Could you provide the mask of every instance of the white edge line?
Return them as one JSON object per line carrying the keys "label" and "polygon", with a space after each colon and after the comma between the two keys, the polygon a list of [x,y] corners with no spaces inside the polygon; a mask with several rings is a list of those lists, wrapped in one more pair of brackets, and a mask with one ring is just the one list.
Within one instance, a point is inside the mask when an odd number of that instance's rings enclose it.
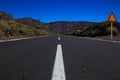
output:
{"label": "white edge line", "polygon": [[119,41],[116,41],[106,40],[94,38],[83,37],[79,37],[79,38],[84,39],[94,40],[98,41],[109,42],[116,43],[120,43]]}
{"label": "white edge line", "polygon": [[16,41],[23,40],[32,39],[44,37],[49,37],[54,35],[48,35],[46,36],[42,36],[32,37],[20,38],[16,39],[4,40],[0,40],[0,43],[5,42]]}

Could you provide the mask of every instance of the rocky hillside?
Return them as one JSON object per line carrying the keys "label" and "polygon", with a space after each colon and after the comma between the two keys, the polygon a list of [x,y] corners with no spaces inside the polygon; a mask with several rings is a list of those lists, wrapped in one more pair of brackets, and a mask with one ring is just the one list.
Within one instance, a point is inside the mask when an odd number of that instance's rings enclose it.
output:
{"label": "rocky hillside", "polygon": [[[27,18],[14,19],[13,15],[10,14],[2,11],[0,11],[0,39],[14,38],[19,37],[27,37],[43,35],[52,34],[64,34],[78,36],[84,36],[82,37],[86,36],[91,37],[101,36],[105,36],[110,35],[110,23],[106,22],[97,23],[91,22],[80,21],[76,22],[61,21],[48,23],[44,23],[38,20],[32,18],[26,17]],[[114,23],[113,32],[114,36],[120,35],[120,23]]]}
{"label": "rocky hillside", "polygon": [[32,26],[37,27],[39,27],[46,30],[51,32],[55,33],[59,34],[58,33],[62,34],[66,32],[67,31],[74,30],[79,27],[84,27],[88,26],[95,23],[90,22],[85,22],[81,21],[79,22],[75,22],[61,21],[57,22],[45,23],[41,22],[41,21],[30,18],[20,18],[22,19],[18,19],[14,20],[18,23],[19,23]]}
{"label": "rocky hillside", "polygon": [[27,17],[25,18],[16,19],[14,20],[18,23],[22,23],[22,24],[31,26],[36,27],[40,27],[45,26],[45,24],[38,20],[31,18]]}
{"label": "rocky hillside", "polygon": [[10,14],[2,11],[0,11],[0,19],[7,21],[9,20],[13,20],[14,19],[13,15]]}
{"label": "rocky hillside", "polygon": [[68,31],[73,30],[74,30],[79,27],[83,27],[93,24],[92,22],[82,22],[84,21],[76,22],[70,22],[66,21],[63,21],[59,22],[54,22],[46,24],[48,26],[48,30],[56,33],[61,33],[62,34]]}
{"label": "rocky hillside", "polygon": [[[111,34],[111,24],[108,22],[102,22],[100,23],[95,23],[91,25],[83,27],[79,27],[75,30],[69,31],[64,34],[79,36],[86,37],[94,37],[103,36],[107,36]],[[120,23],[114,23],[113,26],[113,32],[114,36],[116,36],[120,35]]]}
{"label": "rocky hillside", "polygon": [[[0,39],[10,39],[14,38],[27,37],[41,36],[46,35],[53,34],[41,28],[36,24],[28,21],[25,22],[28,23],[29,24],[20,23],[16,21],[12,15],[2,11],[0,11]],[[26,21],[22,21],[24,22]]]}

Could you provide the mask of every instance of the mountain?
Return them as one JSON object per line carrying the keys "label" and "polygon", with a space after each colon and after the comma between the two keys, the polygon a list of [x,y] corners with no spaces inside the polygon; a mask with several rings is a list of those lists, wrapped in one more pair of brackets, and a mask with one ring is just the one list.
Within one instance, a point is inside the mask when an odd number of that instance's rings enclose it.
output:
{"label": "mountain", "polygon": [[14,19],[13,15],[10,14],[2,11],[0,11],[0,39],[10,39],[14,38],[29,37],[33,37],[38,36],[49,35],[53,34],[51,32],[47,31],[44,29],[40,28],[40,26],[42,23],[37,20],[30,18],[20,20],[23,22],[19,22],[19,20]]}
{"label": "mountain", "polygon": [[65,33],[67,31],[74,30],[79,27],[84,27],[95,23],[91,22],[84,22],[86,21],[75,22],[61,21],[48,23],[44,23],[38,20],[37,20],[30,18],[22,18],[20,19],[16,19],[17,24],[18,23],[21,23],[27,25],[36,27],[40,27],[41,28],[54,33],[56,34],[60,33],[59,34]]}
{"label": "mountain", "polygon": [[38,20],[28,17],[24,18],[16,19],[14,20],[18,23],[21,23],[27,25],[37,27],[42,27],[42,25],[46,25],[45,24]]}
{"label": "mountain", "polygon": [[[88,37],[94,37],[103,36],[107,36],[111,34],[111,23],[107,22],[103,22],[99,23],[94,23],[94,24],[83,27],[79,27],[75,30],[69,31],[64,34],[77,36]],[[113,23],[113,35],[116,36],[120,35],[120,23]]]}
{"label": "mountain", "polygon": [[7,21],[9,20],[13,20],[14,19],[13,15],[10,14],[2,11],[0,11],[0,19],[3,19]]}
{"label": "mountain", "polygon": [[[34,19],[30,17],[27,17],[18,19],[14,19],[13,15],[10,14],[2,11],[0,11],[0,39],[1,37],[1,36],[5,36],[6,38],[12,36],[14,37],[19,36],[27,37],[28,36],[36,36],[52,34],[62,34],[78,36],[83,36],[83,37],[85,36],[90,37],[103,36],[110,35],[110,31],[111,31],[110,27],[110,23],[106,22],[97,23],[97,22],[78,21],[74,22],[76,21],[61,21],[46,23],[42,22],[39,20]],[[114,23],[113,32],[114,35],[117,36],[115,35],[120,35],[120,23]]]}
{"label": "mountain", "polygon": [[48,27],[47,26],[48,30],[49,30],[55,33],[66,33],[64,32],[74,30],[79,27],[83,27],[93,24],[92,22],[84,22],[86,21],[75,22],[61,21],[59,22],[54,22],[46,24]]}

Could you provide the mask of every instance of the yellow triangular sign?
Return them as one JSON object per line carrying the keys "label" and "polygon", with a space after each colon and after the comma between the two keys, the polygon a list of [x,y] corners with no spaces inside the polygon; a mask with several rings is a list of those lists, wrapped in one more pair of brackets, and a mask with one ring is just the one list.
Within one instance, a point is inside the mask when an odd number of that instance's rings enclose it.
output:
{"label": "yellow triangular sign", "polygon": [[108,19],[108,22],[117,22],[117,20],[114,14],[115,13],[111,13]]}

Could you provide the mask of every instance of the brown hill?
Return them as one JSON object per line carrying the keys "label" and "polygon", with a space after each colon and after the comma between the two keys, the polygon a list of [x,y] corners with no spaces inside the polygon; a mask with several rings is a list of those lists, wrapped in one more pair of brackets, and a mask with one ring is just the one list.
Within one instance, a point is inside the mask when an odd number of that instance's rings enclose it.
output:
{"label": "brown hill", "polygon": [[[87,37],[85,36],[90,37],[95,37],[102,36],[106,36],[111,34],[111,24],[108,22],[103,22],[99,23],[95,23],[91,25],[84,27],[79,27],[75,30],[67,32],[65,32],[67,33],[65,34],[78,36]],[[120,23],[114,23],[113,26],[113,32],[114,36],[120,35]]]}
{"label": "brown hill", "polygon": [[66,33],[64,32],[74,30],[79,27],[83,27],[93,24],[92,22],[84,22],[86,21],[75,22],[61,21],[60,22],[56,22],[48,23],[47,25],[49,30],[56,33]]}
{"label": "brown hill", "polygon": [[45,30],[40,28],[39,25],[40,22],[36,20],[32,19],[27,20],[29,21],[25,20],[22,20],[24,21],[20,23],[15,20],[12,15],[2,11],[0,11],[0,39],[10,39],[14,38],[27,37],[31,37],[38,36],[47,35],[51,34],[51,33]]}
{"label": "brown hill", "polygon": [[14,19],[13,15],[10,14],[2,11],[0,11],[0,19],[6,20],[6,21]]}
{"label": "brown hill", "polygon": [[30,18],[22,18],[20,19],[16,19],[17,24],[18,23],[21,23],[27,25],[34,26],[35,27],[39,27],[46,30],[51,32],[59,34],[57,33],[61,33],[60,34],[67,32],[66,31],[74,30],[79,27],[85,27],[89,25],[93,24],[95,23],[82,21],[78,22],[74,22],[62,21],[57,22],[45,23],[41,22],[41,21]]}

